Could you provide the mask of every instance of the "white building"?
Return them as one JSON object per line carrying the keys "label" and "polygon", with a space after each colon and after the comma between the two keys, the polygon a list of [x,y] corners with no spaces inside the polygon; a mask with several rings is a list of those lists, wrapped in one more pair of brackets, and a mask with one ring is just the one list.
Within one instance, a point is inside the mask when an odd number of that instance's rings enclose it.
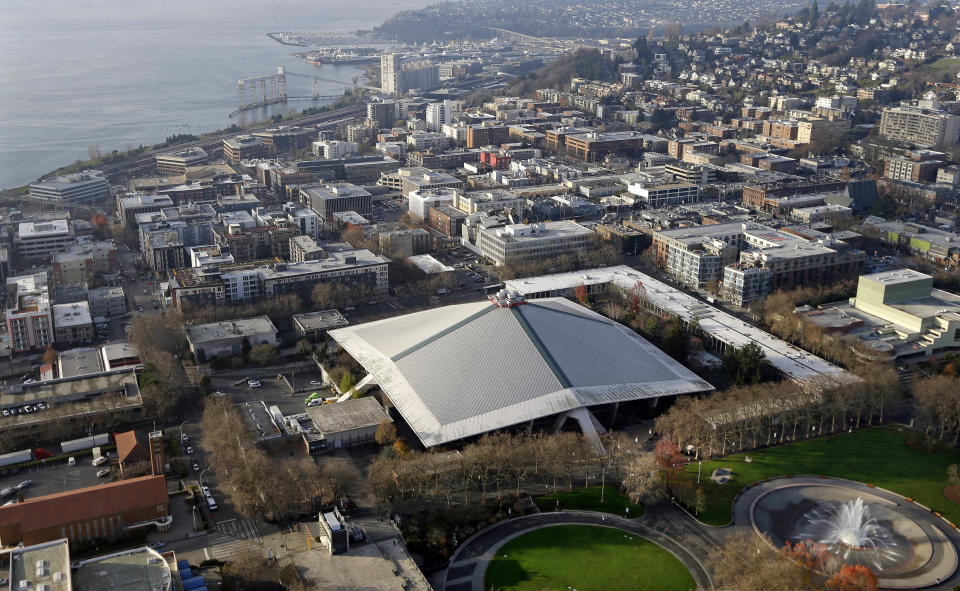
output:
{"label": "white building", "polygon": [[595,233],[571,220],[535,224],[515,224],[491,228],[479,228],[477,236],[477,245],[483,255],[494,262],[495,266],[507,266],[528,260],[546,258],[590,249]]}
{"label": "white building", "polygon": [[427,219],[430,208],[445,205],[454,206],[455,202],[460,191],[454,188],[439,188],[435,189],[421,190],[410,192],[408,196],[409,211],[415,215],[422,219]]}
{"label": "white building", "polygon": [[319,233],[319,217],[316,211],[309,208],[299,206],[298,204],[292,202],[288,202],[283,205],[284,212],[286,212],[290,222],[298,226],[301,234],[313,237],[317,237]]}
{"label": "white building", "polygon": [[444,126],[452,121],[455,115],[463,110],[463,101],[450,100],[448,99],[441,102],[431,103],[426,106],[426,121],[432,130],[437,131],[442,131]]}
{"label": "white building", "polygon": [[77,173],[60,176],[49,180],[37,182],[30,185],[30,197],[34,199],[40,199],[60,201],[68,203],[90,203],[101,202],[110,197],[111,193],[109,184],[102,171],[94,170],[87,170]]}
{"label": "white building", "polygon": [[407,136],[407,145],[410,150],[420,152],[441,152],[447,148],[450,140],[443,133],[419,131],[411,134]]}
{"label": "white building", "polygon": [[359,152],[359,147],[357,143],[349,141],[331,140],[313,141],[312,146],[313,155],[325,159],[339,159]]}
{"label": "white building", "polygon": [[650,208],[657,208],[665,206],[699,201],[700,193],[700,186],[689,183],[680,183],[649,185],[641,182],[628,185],[627,189],[629,193],[635,195]]}

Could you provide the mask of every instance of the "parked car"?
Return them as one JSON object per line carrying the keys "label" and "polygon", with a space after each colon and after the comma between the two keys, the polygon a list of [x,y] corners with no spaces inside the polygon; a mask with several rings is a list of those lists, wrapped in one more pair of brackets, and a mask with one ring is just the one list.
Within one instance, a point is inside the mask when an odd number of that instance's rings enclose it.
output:
{"label": "parked car", "polygon": [[198,472],[200,471],[200,467],[198,463],[199,462],[194,461],[192,464],[192,468],[193,472]]}
{"label": "parked car", "polygon": [[76,464],[76,458],[74,457],[69,457],[68,461],[68,465],[71,466],[75,466]]}
{"label": "parked car", "polygon": [[22,490],[32,485],[32,480],[28,479],[18,484],[17,487],[18,490]]}
{"label": "parked car", "polygon": [[308,407],[318,406],[324,404],[324,400],[320,398],[316,398],[314,399],[309,401],[306,405]]}
{"label": "parked car", "polygon": [[160,549],[166,546],[166,542],[160,541],[149,544],[149,547],[156,550]]}
{"label": "parked car", "polygon": [[209,495],[206,499],[208,506],[211,511],[215,511],[219,508],[218,507],[213,497]]}
{"label": "parked car", "polygon": [[253,388],[257,388],[261,387],[261,382],[258,380],[249,380],[247,383],[248,387]]}
{"label": "parked car", "polygon": [[208,486],[201,486],[201,490],[204,496],[208,497],[212,496],[211,492]]}
{"label": "parked car", "polygon": [[193,450],[192,446],[187,446],[186,449],[186,453],[189,455],[193,455],[194,450]]}
{"label": "parked car", "polygon": [[189,441],[190,440],[189,435],[188,435],[185,433],[183,433],[181,439],[183,443],[183,444],[187,444]]}
{"label": "parked car", "polygon": [[103,469],[98,471],[96,474],[97,477],[101,478],[109,476],[109,475],[111,471],[108,467],[107,469]]}
{"label": "parked car", "polygon": [[92,461],[92,465],[95,466],[99,466],[105,464],[108,460],[108,458],[104,456],[99,456]]}

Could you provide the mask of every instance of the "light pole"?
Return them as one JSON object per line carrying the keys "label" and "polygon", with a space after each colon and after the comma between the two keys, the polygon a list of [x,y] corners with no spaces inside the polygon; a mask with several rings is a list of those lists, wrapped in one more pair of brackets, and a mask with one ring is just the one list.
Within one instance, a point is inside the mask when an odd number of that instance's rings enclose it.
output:
{"label": "light pole", "polygon": [[698,460],[698,472],[697,483],[699,486],[700,482],[702,465],[702,460]]}
{"label": "light pole", "polygon": [[203,487],[203,483],[202,479],[203,475],[206,471],[210,469],[209,465],[203,469],[200,473],[198,478],[199,480],[200,487],[202,492]]}
{"label": "light pole", "polygon": [[185,424],[189,423],[190,421],[188,420],[184,420],[179,427],[180,439],[180,443],[182,446],[184,439],[183,428]]}

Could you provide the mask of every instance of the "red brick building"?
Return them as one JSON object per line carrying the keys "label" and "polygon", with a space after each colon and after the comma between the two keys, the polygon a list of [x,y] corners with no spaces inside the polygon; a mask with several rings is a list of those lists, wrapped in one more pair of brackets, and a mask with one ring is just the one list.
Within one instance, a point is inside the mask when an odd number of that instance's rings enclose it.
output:
{"label": "red brick building", "polygon": [[169,528],[170,522],[169,496],[165,476],[146,476],[76,490],[33,498],[11,505],[0,507],[0,547],[22,544],[29,545],[65,538],[73,542],[107,538],[121,533],[132,525],[155,521],[159,530]]}

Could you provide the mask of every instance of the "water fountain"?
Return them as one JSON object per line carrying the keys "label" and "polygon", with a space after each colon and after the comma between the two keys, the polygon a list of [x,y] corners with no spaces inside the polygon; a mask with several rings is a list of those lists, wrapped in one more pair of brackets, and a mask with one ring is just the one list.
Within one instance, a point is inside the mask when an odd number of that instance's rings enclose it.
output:
{"label": "water fountain", "polygon": [[864,564],[876,572],[880,572],[907,559],[911,553],[907,540],[895,534],[891,528],[881,524],[871,513],[870,506],[866,504],[863,498],[859,497],[836,504],[818,505],[803,515],[796,533],[796,538],[803,541],[811,540],[823,545],[826,550],[844,563]]}
{"label": "water fountain", "polygon": [[804,544],[817,553],[824,551],[823,572],[834,572],[843,564],[857,564],[866,566],[878,576],[881,588],[916,589],[934,583],[937,578],[951,576],[957,568],[958,556],[956,549],[944,533],[946,523],[932,517],[930,512],[891,495],[854,483],[833,479],[799,482],[784,479],[764,483],[736,503],[749,503],[750,521],[755,531],[765,536],[774,547],[781,548],[788,544]]}

